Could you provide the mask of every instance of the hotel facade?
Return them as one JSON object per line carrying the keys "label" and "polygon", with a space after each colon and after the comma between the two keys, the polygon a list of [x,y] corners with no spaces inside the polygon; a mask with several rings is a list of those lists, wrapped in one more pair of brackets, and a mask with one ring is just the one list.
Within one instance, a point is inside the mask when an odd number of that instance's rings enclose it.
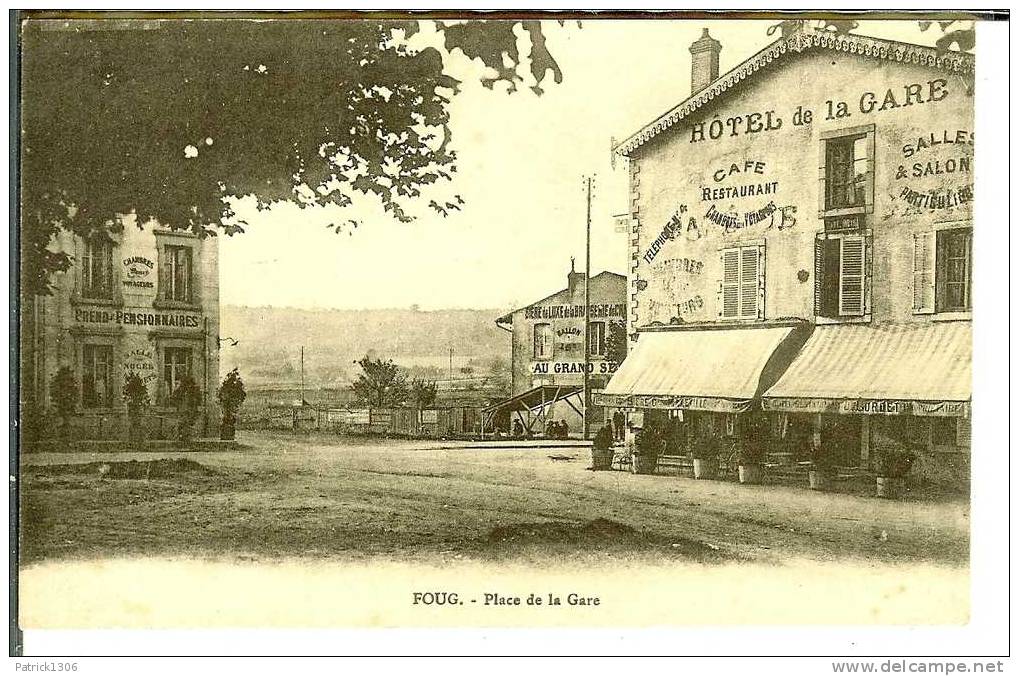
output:
{"label": "hotel facade", "polygon": [[60,423],[53,406],[49,385],[60,368],[69,367],[75,379],[75,413],[71,420],[72,439],[126,439],[129,423],[122,390],[128,375],[138,374],[147,389],[151,404],[142,420],[147,438],[171,438],[175,433],[177,415],[168,398],[186,376],[192,378],[201,392],[201,410],[195,433],[216,435],[219,422],[217,396],[219,368],[218,347],[219,318],[218,253],[216,237],[202,238],[188,231],[172,230],[149,223],[141,227],[126,221],[109,233],[100,232],[88,239],[62,231],[54,245],[72,257],[71,268],[52,277],[53,294],[27,298],[21,312],[22,404],[29,437],[52,437]]}
{"label": "hotel facade", "polygon": [[636,427],[656,420],[670,429],[673,447],[682,454],[699,435],[720,433],[738,437],[742,424],[753,419],[770,431],[770,449],[799,460],[816,444],[840,466],[872,469],[876,454],[905,448],[917,455],[916,475],[930,481],[957,482],[968,478],[971,412],[974,63],[972,55],[812,28],[806,21],[786,21],[776,42],[719,76],[721,45],[705,31],[692,46],[692,96],[618,145],[616,151],[629,160],[630,261],[627,330],[631,342],[628,356],[595,402],[626,410]]}

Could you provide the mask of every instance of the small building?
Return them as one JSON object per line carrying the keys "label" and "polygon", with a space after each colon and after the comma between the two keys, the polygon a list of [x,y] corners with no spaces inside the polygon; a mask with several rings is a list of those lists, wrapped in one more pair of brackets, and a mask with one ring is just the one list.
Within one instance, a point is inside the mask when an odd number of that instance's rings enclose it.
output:
{"label": "small building", "polygon": [[149,222],[141,227],[132,222],[123,222],[112,232],[100,232],[88,239],[62,231],[54,245],[73,259],[70,269],[53,275],[53,295],[28,297],[22,309],[21,330],[22,375],[21,390],[24,417],[32,433],[45,435],[56,428],[49,388],[53,377],[62,366],[71,368],[77,388],[76,412],[71,422],[74,439],[119,439],[127,436],[128,419],[122,391],[128,374],[138,374],[146,385],[151,404],[143,423],[150,438],[170,438],[176,428],[176,413],[168,398],[186,376],[194,380],[201,392],[202,409],[195,433],[213,434],[218,429],[219,319],[218,247],[216,237],[201,237],[189,231],[170,230]]}
{"label": "small building", "polygon": [[776,41],[720,76],[720,44],[706,31],[692,46],[691,96],[623,141],[616,150],[629,160],[630,186],[629,356],[596,402],[628,408],[640,423],[656,420],[669,429],[678,453],[705,435],[739,436],[741,428],[767,431],[769,449],[800,460],[818,448],[840,466],[873,469],[876,455],[905,450],[917,456],[922,477],[952,482],[968,478],[972,348],[973,126],[974,57],[968,54],[820,29],[805,21],[785,21]]}
{"label": "small building", "polygon": [[[585,362],[587,366],[591,393],[604,388],[619,359],[610,353],[613,332],[619,338],[618,343],[625,345],[626,277],[606,270],[590,279],[590,309],[585,311],[585,289],[587,274],[576,271],[571,267],[565,288],[532,304],[513,311],[497,319],[495,324],[512,333],[512,397],[486,409],[491,419],[490,426],[505,432],[511,432],[514,419],[534,433],[543,433],[547,421],[565,421],[572,437],[583,435],[583,390]],[[588,419],[592,434],[604,421],[604,410],[593,404]],[[584,356],[584,327],[589,314],[589,359]]]}

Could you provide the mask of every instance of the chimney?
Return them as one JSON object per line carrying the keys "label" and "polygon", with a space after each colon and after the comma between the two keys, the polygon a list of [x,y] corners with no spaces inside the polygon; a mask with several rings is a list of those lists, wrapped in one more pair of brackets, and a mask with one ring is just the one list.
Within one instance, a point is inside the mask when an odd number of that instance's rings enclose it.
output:
{"label": "chimney", "polygon": [[708,28],[704,28],[702,36],[689,47],[692,57],[691,78],[691,95],[695,94],[704,89],[719,76],[719,54],[721,50],[721,43],[709,36]]}
{"label": "chimney", "polygon": [[571,269],[568,275],[568,290],[571,295],[574,294],[578,287],[581,279],[582,281],[585,277],[585,273],[579,273],[575,271],[575,259],[571,256]]}

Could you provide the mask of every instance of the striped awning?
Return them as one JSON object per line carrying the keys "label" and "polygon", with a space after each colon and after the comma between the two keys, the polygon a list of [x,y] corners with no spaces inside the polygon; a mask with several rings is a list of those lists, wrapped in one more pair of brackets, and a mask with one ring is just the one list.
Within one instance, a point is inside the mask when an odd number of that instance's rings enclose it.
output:
{"label": "striped awning", "polygon": [[968,416],[972,389],[972,344],[971,323],[967,321],[874,325],[837,325],[817,327],[787,371],[764,395],[762,403],[766,410],[784,411],[929,415],[934,416]]}
{"label": "striped awning", "polygon": [[599,405],[626,408],[692,409],[735,413],[748,410],[753,401],[789,363],[804,339],[791,338],[797,327],[773,327],[661,331],[641,333],[635,345],[602,392],[594,394],[594,402]]}

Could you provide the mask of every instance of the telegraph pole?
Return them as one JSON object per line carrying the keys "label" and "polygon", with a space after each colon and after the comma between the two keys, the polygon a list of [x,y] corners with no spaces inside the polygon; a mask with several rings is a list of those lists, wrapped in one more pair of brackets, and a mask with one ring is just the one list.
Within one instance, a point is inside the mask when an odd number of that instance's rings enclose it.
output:
{"label": "telegraph pole", "polygon": [[591,196],[592,180],[590,176],[586,178],[586,255],[584,301],[584,360],[583,383],[583,439],[589,439],[590,380],[590,319],[589,315],[590,311],[591,251]]}
{"label": "telegraph pole", "polygon": [[300,359],[301,381],[300,395],[301,401],[301,406],[303,410],[305,403],[305,381],[304,358],[304,349],[303,344],[300,348]]}

